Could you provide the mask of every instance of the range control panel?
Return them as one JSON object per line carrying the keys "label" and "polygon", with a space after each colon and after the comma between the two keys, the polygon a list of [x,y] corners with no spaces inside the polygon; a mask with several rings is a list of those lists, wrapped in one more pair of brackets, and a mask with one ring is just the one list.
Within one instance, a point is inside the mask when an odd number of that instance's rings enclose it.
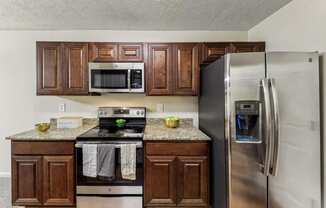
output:
{"label": "range control panel", "polygon": [[104,107],[100,107],[98,111],[98,117],[101,118],[116,118],[120,117],[137,118],[145,118],[146,116],[146,108],[144,107]]}
{"label": "range control panel", "polygon": [[236,116],[235,114],[236,137],[236,141],[242,143],[261,143],[262,141],[262,103],[259,101],[251,100],[247,100],[245,101],[235,101],[235,110]]}

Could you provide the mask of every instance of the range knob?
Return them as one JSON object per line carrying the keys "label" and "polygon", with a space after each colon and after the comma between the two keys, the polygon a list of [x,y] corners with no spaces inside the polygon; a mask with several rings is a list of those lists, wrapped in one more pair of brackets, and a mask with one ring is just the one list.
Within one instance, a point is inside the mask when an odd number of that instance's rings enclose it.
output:
{"label": "range knob", "polygon": [[136,111],[136,114],[139,115],[140,115],[140,111]]}

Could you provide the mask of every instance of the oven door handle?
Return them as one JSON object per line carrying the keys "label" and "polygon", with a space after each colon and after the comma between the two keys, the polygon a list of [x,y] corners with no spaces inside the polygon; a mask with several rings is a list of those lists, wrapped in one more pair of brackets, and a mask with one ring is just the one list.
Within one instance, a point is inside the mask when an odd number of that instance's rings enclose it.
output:
{"label": "oven door handle", "polygon": [[84,142],[78,142],[75,144],[75,148],[82,148],[83,146],[83,144],[110,144],[115,145],[116,148],[121,148],[121,145],[124,144],[136,144],[136,148],[142,148],[143,146],[142,142],[123,142],[119,143],[121,142],[112,143],[106,142],[100,143]]}

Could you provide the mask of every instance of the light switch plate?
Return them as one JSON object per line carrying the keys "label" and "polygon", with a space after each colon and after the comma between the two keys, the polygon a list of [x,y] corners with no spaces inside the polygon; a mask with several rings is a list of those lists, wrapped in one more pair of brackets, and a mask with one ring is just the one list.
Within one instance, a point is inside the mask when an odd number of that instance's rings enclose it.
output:
{"label": "light switch plate", "polygon": [[156,110],[159,114],[160,113],[164,112],[164,104],[157,104],[156,106]]}
{"label": "light switch plate", "polygon": [[60,104],[59,105],[59,112],[66,112],[66,104],[64,103]]}

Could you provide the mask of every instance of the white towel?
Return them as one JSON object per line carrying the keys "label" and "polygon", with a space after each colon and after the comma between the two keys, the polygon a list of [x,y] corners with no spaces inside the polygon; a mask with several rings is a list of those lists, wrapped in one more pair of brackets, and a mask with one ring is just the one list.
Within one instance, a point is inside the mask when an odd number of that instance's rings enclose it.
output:
{"label": "white towel", "polygon": [[97,177],[97,145],[95,144],[83,144],[82,148],[83,154],[83,175],[89,177]]}
{"label": "white towel", "polygon": [[130,180],[136,180],[136,144],[122,144],[121,147],[121,174],[123,179]]}

